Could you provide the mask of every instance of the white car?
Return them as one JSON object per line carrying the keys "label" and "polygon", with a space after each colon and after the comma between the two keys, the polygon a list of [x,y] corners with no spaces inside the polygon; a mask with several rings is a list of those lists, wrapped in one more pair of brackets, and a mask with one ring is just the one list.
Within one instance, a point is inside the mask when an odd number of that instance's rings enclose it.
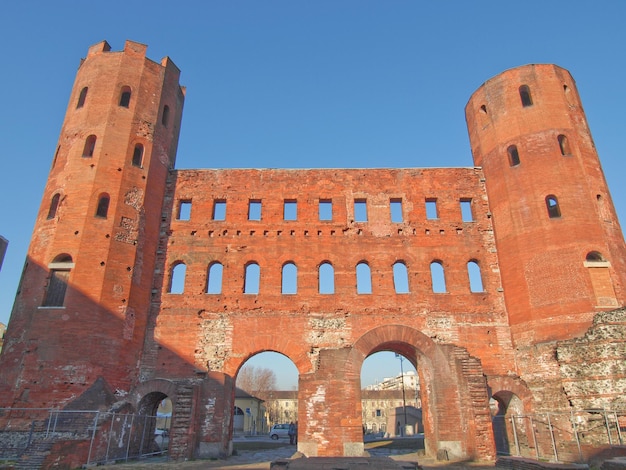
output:
{"label": "white car", "polygon": [[287,423],[283,423],[285,424],[277,424],[273,425],[271,429],[269,434],[271,439],[276,440],[280,438],[287,438],[289,437],[288,432],[289,428],[289,424]]}

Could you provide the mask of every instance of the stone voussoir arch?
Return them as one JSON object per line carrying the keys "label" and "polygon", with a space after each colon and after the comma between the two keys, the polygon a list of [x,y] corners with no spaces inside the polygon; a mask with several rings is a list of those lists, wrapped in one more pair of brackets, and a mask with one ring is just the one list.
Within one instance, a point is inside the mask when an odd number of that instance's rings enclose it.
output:
{"label": "stone voussoir arch", "polygon": [[143,382],[136,387],[129,393],[127,401],[137,410],[138,410],[143,399],[151,393],[160,393],[167,396],[172,402],[175,402],[177,394],[176,385],[173,381],[167,379],[157,378],[158,379],[153,379]]}

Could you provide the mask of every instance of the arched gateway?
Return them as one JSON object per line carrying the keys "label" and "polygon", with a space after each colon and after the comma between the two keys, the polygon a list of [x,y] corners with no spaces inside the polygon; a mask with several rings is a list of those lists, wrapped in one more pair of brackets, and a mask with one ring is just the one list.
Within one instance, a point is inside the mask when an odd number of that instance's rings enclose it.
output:
{"label": "arched gateway", "polygon": [[[177,170],[175,164],[185,90],[179,83],[180,71],[168,57],[157,64],[146,57],[146,46],[127,40],[123,51],[113,53],[106,41],[92,46],[79,67],[30,245],[24,271],[0,357],[0,407],[11,408],[93,410],[127,409],[150,414],[166,396],[173,402],[168,451],[174,459],[231,454],[235,379],[241,364],[260,351],[278,351],[291,359],[299,371],[298,450],[309,456],[350,456],[363,454],[360,370],[366,356],[385,349],[400,353],[417,366],[421,383],[426,449],[433,456],[444,449],[451,458],[494,459],[494,428],[500,438],[498,449],[511,449],[507,427],[490,418],[518,412],[608,408],[623,403],[623,388],[605,386],[626,373],[623,356],[606,357],[613,348],[589,347],[581,354],[580,345],[600,341],[602,334],[583,338],[588,329],[609,322],[612,328],[625,329],[626,247],[574,82],[568,71],[554,65],[528,65],[506,71],[481,85],[465,107],[474,165],[461,168],[351,169],[271,169]],[[77,443],[60,447],[68,455],[97,449]],[[23,432],[14,419],[2,418],[0,428]],[[624,332],[610,335],[622,348]]]}

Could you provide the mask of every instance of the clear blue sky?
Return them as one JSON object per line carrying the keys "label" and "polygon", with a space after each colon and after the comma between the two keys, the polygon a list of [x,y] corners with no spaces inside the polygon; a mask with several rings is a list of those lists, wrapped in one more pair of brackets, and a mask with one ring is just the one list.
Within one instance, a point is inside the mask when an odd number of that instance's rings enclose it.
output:
{"label": "clear blue sky", "polygon": [[3,45],[0,89],[3,111],[0,115],[2,164],[0,172],[0,233],[11,242],[0,275],[0,322],[7,322],[77,67],[90,45],[106,39],[114,50],[122,50],[126,38],[148,44],[148,56],[156,61],[169,55],[182,71],[181,82],[187,90],[177,168],[270,167],[402,167],[473,166],[464,118],[464,107],[473,91],[489,78],[509,68],[529,63],[555,63],[569,70],[575,77],[620,219],[626,224],[625,154],[624,147],[626,96],[626,1],[530,0],[521,3],[497,1],[340,0],[296,1],[161,1],[110,0],[106,2],[24,0],[3,2],[0,15],[0,41]]}

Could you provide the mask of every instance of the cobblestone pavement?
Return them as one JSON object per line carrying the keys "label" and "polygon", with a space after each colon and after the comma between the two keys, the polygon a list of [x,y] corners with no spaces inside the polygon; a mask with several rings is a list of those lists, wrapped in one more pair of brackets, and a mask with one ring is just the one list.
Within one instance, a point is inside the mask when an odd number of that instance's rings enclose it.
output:
{"label": "cobblestone pavement", "polygon": [[[164,460],[152,459],[148,461],[115,464],[97,467],[101,469],[114,470],[146,469],[163,470],[169,469],[184,470],[217,469],[228,470],[269,470],[272,461],[297,457],[295,446],[287,446],[270,449],[253,451],[238,451],[238,453],[226,459],[200,460],[181,462],[169,462]],[[370,449],[369,452],[372,457],[389,457],[396,461],[417,462],[426,470],[494,470],[494,463],[461,463],[439,462],[427,459],[406,449]]]}

